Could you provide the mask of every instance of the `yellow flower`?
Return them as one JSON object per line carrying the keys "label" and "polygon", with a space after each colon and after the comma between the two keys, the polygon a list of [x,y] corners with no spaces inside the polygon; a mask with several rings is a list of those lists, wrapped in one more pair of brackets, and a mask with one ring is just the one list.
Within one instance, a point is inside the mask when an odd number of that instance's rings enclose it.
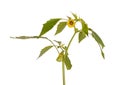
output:
{"label": "yellow flower", "polygon": [[75,26],[75,23],[73,19],[69,19],[67,23],[68,27],[71,28]]}

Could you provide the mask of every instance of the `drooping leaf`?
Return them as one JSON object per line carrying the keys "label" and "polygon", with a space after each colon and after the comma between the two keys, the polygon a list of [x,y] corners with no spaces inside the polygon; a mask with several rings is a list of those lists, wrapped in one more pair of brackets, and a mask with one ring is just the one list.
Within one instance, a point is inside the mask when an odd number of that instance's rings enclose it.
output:
{"label": "drooping leaf", "polygon": [[103,49],[105,46],[102,40],[96,32],[91,29],[89,30],[92,31],[92,36],[96,41],[99,45],[100,43],[100,45]]}
{"label": "drooping leaf", "polygon": [[51,46],[47,46],[42,49],[38,58],[40,57],[45,53],[51,48],[54,46],[49,45]]}
{"label": "drooping leaf", "polygon": [[27,39],[34,38],[38,38],[38,36],[21,36],[17,37],[11,37],[9,38],[20,39]]}
{"label": "drooping leaf", "polygon": [[93,33],[91,34],[92,36],[98,44],[99,45],[102,57],[105,59],[105,56],[103,50],[102,50],[105,46],[102,40],[95,31],[93,31],[90,27],[89,30]]}
{"label": "drooping leaf", "polygon": [[82,26],[82,30],[87,36],[88,34],[88,27],[84,20],[82,19],[80,19]]}
{"label": "drooping leaf", "polygon": [[52,19],[48,20],[44,25],[43,23],[43,26],[42,30],[39,36],[41,37],[41,36],[51,30],[56,24],[60,19],[61,18],[54,18],[56,19]]}
{"label": "drooping leaf", "polygon": [[67,54],[64,58],[64,60],[67,70],[70,70],[72,66],[71,62]]}
{"label": "drooping leaf", "polygon": [[86,37],[85,33],[82,31],[80,31],[78,37],[79,43]]}
{"label": "drooping leaf", "polygon": [[59,62],[61,62],[64,57],[64,51],[62,51],[58,56],[56,60]]}
{"label": "drooping leaf", "polygon": [[55,35],[62,32],[65,27],[67,22],[60,22],[57,27],[57,29]]}
{"label": "drooping leaf", "polygon": [[72,14],[77,21],[77,15],[74,13],[72,13]]}

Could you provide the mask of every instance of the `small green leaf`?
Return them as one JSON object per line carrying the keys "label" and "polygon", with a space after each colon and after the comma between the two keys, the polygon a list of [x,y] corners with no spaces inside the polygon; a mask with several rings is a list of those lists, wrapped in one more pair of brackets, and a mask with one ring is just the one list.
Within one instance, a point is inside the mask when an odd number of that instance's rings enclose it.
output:
{"label": "small green leaf", "polygon": [[38,58],[40,57],[45,53],[51,48],[54,46],[47,46],[42,49]]}
{"label": "small green leaf", "polygon": [[70,70],[72,66],[71,62],[67,54],[64,58],[64,60],[67,70]]}
{"label": "small green leaf", "polygon": [[17,37],[11,37],[9,38],[20,39],[27,39],[34,38],[38,38],[38,36],[21,36]]}
{"label": "small green leaf", "polygon": [[61,41],[53,40],[59,45],[61,45]]}
{"label": "small green leaf", "polygon": [[42,35],[46,33],[54,27],[55,24],[56,26],[56,23],[61,19],[59,18],[54,18],[56,19],[52,19],[48,20],[44,25],[43,23],[43,27],[42,30],[39,36],[41,37]]}
{"label": "small green leaf", "polygon": [[96,41],[99,45],[100,43],[100,45],[103,49],[105,46],[102,40],[98,35],[98,34],[91,29],[89,30],[92,31],[92,36]]}
{"label": "small green leaf", "polygon": [[61,32],[62,32],[65,27],[67,22],[60,22],[57,27],[57,29],[55,35]]}
{"label": "small green leaf", "polygon": [[78,37],[79,43],[86,37],[85,33],[82,31],[80,31]]}
{"label": "small green leaf", "polygon": [[58,56],[56,60],[59,62],[61,62],[64,56],[64,51],[62,51]]}
{"label": "small green leaf", "polygon": [[82,31],[86,34],[88,35],[88,27],[84,20],[82,19],[80,19],[82,26]]}
{"label": "small green leaf", "polygon": [[77,21],[77,15],[74,13],[72,13],[72,14]]}

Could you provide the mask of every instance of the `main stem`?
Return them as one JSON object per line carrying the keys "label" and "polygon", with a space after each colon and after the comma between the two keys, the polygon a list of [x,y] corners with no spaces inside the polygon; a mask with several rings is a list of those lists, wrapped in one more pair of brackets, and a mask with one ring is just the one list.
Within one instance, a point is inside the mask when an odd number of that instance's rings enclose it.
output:
{"label": "main stem", "polygon": [[[62,73],[63,81],[63,85],[66,85],[65,78],[65,64],[63,60],[62,62]],[[75,32],[71,38],[68,44],[66,51],[67,52],[70,46],[72,41],[75,36],[76,32]]]}
{"label": "main stem", "polygon": [[63,85],[66,85],[65,78],[65,68],[64,61],[62,61],[62,73],[63,81]]}

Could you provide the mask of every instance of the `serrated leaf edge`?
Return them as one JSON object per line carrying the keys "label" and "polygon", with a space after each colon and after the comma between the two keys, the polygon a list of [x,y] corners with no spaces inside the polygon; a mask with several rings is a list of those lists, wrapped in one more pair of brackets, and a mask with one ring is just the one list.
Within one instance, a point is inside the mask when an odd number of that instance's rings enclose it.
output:
{"label": "serrated leaf edge", "polygon": [[40,52],[39,56],[37,57],[39,58],[49,50],[54,46],[50,45],[49,46],[45,46]]}

